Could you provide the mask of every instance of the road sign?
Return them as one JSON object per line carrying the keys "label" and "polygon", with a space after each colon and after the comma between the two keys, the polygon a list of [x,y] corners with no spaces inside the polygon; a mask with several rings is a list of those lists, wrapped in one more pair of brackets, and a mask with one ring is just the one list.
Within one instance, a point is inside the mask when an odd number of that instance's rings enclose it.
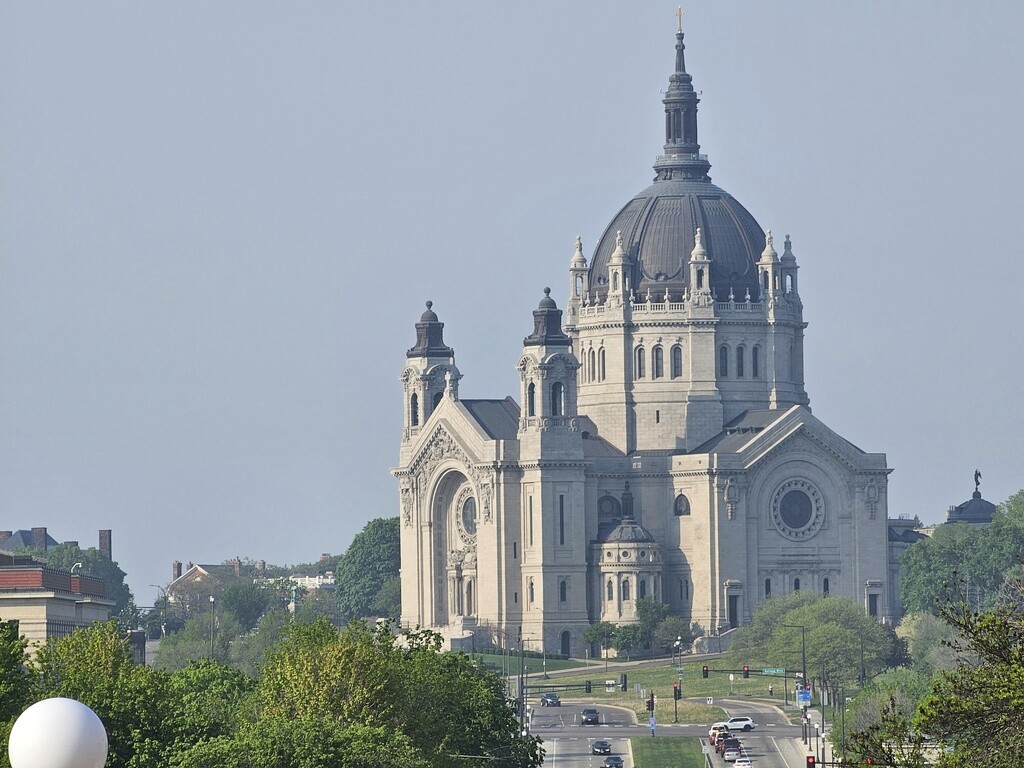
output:
{"label": "road sign", "polygon": [[714,701],[713,697],[707,697],[706,702],[708,706],[713,705]]}
{"label": "road sign", "polygon": [[702,744],[702,753],[705,754],[710,754],[710,745],[706,744]]}
{"label": "road sign", "polygon": [[811,704],[811,691],[807,690],[801,690],[797,692],[798,704]]}
{"label": "road sign", "polygon": [[786,671],[784,668],[763,668],[762,671],[762,675],[785,675]]}

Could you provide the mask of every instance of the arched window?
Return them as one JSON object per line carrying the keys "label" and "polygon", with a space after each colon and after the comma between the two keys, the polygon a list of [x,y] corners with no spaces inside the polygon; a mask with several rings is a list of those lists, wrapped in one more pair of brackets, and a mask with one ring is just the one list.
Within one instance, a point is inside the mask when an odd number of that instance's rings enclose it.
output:
{"label": "arched window", "polygon": [[605,377],[605,351],[603,347],[598,352],[598,381],[604,381]]}
{"label": "arched window", "polygon": [[762,271],[762,279],[763,288],[766,292],[769,287],[769,275],[767,271]]}
{"label": "arched window", "polygon": [[612,279],[612,290],[617,291],[619,287],[618,274],[613,272]]}
{"label": "arched window", "polygon": [[642,346],[638,346],[635,351],[634,374],[634,379],[643,379],[645,376],[645,351]]}
{"label": "arched window", "polygon": [[419,422],[419,416],[418,395],[414,392],[410,399],[410,422],[411,426],[418,426]]}
{"label": "arched window", "polygon": [[432,410],[436,410],[441,401],[443,396],[443,392],[439,392],[434,395],[432,403]]}
{"label": "arched window", "polygon": [[550,408],[552,416],[560,416],[564,415],[564,385],[560,382],[556,382],[551,385],[551,404]]}
{"label": "arched window", "polygon": [[472,580],[467,580],[466,587],[466,596],[465,600],[466,604],[466,615],[474,615],[473,598],[473,585]]}
{"label": "arched window", "polygon": [[684,494],[680,494],[675,498],[674,507],[674,512],[675,516],[687,516],[691,513],[689,501]]}
{"label": "arched window", "polygon": [[764,590],[765,598],[771,598],[771,579],[765,579],[764,586]]}
{"label": "arched window", "polygon": [[532,605],[535,600],[535,590],[534,583],[531,579],[528,586],[528,603]]}
{"label": "arched window", "polygon": [[567,583],[565,580],[561,580],[559,586],[559,598],[560,602],[565,603],[567,600]]}
{"label": "arched window", "polygon": [[745,374],[744,360],[745,354],[744,346],[738,346],[736,352],[736,376],[739,378],[743,378]]}
{"label": "arched window", "polygon": [[663,351],[661,346],[655,346],[652,350],[652,378],[656,379],[664,377],[663,366]]}
{"label": "arched window", "polygon": [[684,579],[683,583],[685,592],[685,598],[689,600],[690,594],[690,587],[688,579]]}
{"label": "arched window", "polygon": [[591,349],[588,355],[588,370],[587,377],[589,381],[594,381],[596,376],[595,372],[596,368],[595,363],[595,351]]}
{"label": "arched window", "polygon": [[794,578],[793,583],[793,588],[795,592],[800,590],[800,579],[798,578]]}
{"label": "arched window", "polygon": [[528,386],[527,391],[527,416],[535,416],[535,385],[532,381]]}
{"label": "arched window", "polygon": [[612,580],[609,579],[607,583],[606,592],[606,599],[611,602],[614,598],[614,589]]}
{"label": "arched window", "polygon": [[682,348],[678,345],[674,345],[671,350],[671,377],[674,379],[682,376]]}
{"label": "arched window", "polygon": [[697,289],[703,289],[704,277],[704,269],[697,269]]}
{"label": "arched window", "polygon": [[719,352],[719,376],[724,378],[728,376],[729,360],[729,351],[727,346],[721,345]]}
{"label": "arched window", "polygon": [[642,598],[646,597],[646,592],[647,592],[645,579],[640,579],[638,585],[638,598]]}
{"label": "arched window", "polygon": [[823,592],[825,596],[828,596],[830,591],[830,585],[829,578],[825,577],[823,580]]}
{"label": "arched window", "polygon": [[622,590],[622,601],[628,601],[631,599],[630,594],[630,583],[628,578],[622,581],[621,592]]}
{"label": "arched window", "polygon": [[759,378],[760,347],[755,345],[752,349],[751,370],[752,378]]}

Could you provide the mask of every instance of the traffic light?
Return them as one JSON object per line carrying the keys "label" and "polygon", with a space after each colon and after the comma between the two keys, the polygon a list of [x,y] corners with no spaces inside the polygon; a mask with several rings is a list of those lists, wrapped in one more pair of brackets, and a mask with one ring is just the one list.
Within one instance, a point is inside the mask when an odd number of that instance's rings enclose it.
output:
{"label": "traffic light", "polygon": [[673,696],[675,700],[679,700],[682,698],[680,685],[678,682],[673,684]]}
{"label": "traffic light", "polygon": [[748,665],[744,665],[743,668],[743,676],[744,680],[749,678],[749,673],[750,669]]}
{"label": "traffic light", "polygon": [[592,693],[592,684],[590,680],[586,680],[588,681],[585,681],[585,691],[588,695]]}
{"label": "traffic light", "polygon": [[654,696],[653,691],[649,696],[646,707],[648,712],[654,712],[655,705]]}
{"label": "traffic light", "polygon": [[702,677],[704,678],[708,678],[709,676],[709,668],[706,664],[702,668]]}
{"label": "traffic light", "polygon": [[623,692],[627,692],[627,677],[626,673],[620,673],[620,690]]}
{"label": "traffic light", "polygon": [[816,759],[814,755],[807,755],[806,758],[806,768],[816,768]]}

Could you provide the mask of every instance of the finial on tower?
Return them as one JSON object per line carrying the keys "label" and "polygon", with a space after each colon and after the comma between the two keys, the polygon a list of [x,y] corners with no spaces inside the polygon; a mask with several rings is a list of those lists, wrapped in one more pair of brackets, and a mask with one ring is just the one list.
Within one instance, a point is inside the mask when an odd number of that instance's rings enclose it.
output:
{"label": "finial on tower", "polygon": [[677,9],[676,14],[678,21],[678,27],[677,32],[682,33],[682,19],[684,14],[683,10],[680,5]]}

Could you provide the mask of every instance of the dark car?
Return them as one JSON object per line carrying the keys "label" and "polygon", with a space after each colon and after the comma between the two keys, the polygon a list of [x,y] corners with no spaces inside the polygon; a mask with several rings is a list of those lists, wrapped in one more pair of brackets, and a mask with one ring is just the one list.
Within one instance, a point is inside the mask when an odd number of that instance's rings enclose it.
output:
{"label": "dark car", "polygon": [[735,737],[728,737],[726,738],[720,738],[716,741],[715,746],[716,752],[723,755],[725,751],[729,749],[740,749],[741,743],[739,739]]}
{"label": "dark car", "polygon": [[597,708],[583,708],[581,715],[581,725],[597,725],[599,722],[599,713]]}
{"label": "dark car", "polygon": [[611,743],[605,740],[597,740],[593,742],[591,749],[593,754],[611,754]]}
{"label": "dark car", "polygon": [[561,702],[559,696],[555,693],[548,692],[543,694],[540,698],[540,702],[541,706],[560,706]]}
{"label": "dark car", "polygon": [[623,759],[619,756],[613,755],[605,758],[603,764],[604,768],[623,768],[624,764]]}

